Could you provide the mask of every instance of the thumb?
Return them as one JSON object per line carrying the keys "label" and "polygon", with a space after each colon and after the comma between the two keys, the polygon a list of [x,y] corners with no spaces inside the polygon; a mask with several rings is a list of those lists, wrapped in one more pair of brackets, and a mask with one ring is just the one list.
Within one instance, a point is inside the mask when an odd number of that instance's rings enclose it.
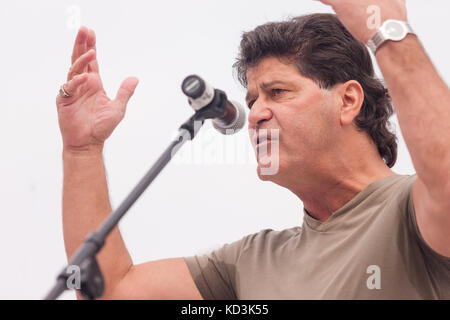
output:
{"label": "thumb", "polygon": [[128,102],[131,97],[132,96],[139,81],[137,78],[133,77],[129,77],[123,81],[117,93],[115,100],[119,104],[120,108],[121,108],[125,109]]}

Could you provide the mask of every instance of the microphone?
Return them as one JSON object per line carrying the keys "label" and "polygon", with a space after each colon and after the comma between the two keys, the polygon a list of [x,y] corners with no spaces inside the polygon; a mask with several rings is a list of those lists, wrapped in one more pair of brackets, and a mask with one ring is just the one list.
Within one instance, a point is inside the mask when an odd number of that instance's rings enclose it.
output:
{"label": "microphone", "polygon": [[245,110],[240,103],[234,101],[230,101],[226,98],[226,94],[222,91],[215,89],[207,83],[200,77],[196,75],[190,75],[183,80],[182,87],[182,91],[188,98],[189,104],[196,112],[212,105],[219,95],[223,95],[226,100],[225,103],[225,108],[216,107],[216,109],[221,111],[213,119],[213,127],[222,134],[233,134],[242,129],[245,124],[246,117]]}

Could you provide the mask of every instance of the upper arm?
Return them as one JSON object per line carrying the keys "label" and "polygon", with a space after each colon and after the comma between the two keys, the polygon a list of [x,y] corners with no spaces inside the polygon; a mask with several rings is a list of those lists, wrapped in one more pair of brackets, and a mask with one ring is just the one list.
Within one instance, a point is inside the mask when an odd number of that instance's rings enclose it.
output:
{"label": "upper arm", "polygon": [[148,262],[143,264],[132,266],[128,272],[112,291],[108,299],[132,299],[136,300],[140,299],[171,300],[201,300],[202,298],[195,284],[184,259],[182,258],[172,258]]}
{"label": "upper arm", "polygon": [[413,198],[414,209],[416,216],[417,225],[421,235],[429,247],[439,254],[446,257],[450,257],[450,195],[447,188],[443,186],[430,191],[430,188],[427,188],[420,178],[419,176],[414,183],[412,196]]}

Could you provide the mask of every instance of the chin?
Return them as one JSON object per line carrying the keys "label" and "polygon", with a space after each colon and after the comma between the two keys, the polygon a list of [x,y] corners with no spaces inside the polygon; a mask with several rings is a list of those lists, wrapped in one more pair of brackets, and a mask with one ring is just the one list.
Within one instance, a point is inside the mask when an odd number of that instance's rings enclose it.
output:
{"label": "chin", "polygon": [[269,181],[274,177],[270,175],[261,174],[261,171],[259,167],[257,169],[257,174],[260,180],[265,181]]}
{"label": "chin", "polygon": [[271,181],[275,180],[278,175],[279,177],[279,168],[274,166],[266,165],[263,166],[263,165],[258,164],[257,169],[257,174],[260,180],[267,181]]}

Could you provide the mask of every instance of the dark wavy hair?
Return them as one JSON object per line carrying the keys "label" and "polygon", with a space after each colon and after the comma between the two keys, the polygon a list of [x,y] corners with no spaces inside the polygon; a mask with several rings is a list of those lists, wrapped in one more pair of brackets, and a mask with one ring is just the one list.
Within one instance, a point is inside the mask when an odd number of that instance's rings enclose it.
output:
{"label": "dark wavy hair", "polygon": [[364,90],[364,100],[359,114],[355,119],[358,130],[367,132],[377,146],[379,154],[390,168],[395,164],[397,157],[397,139],[395,134],[390,131],[391,126],[389,119],[394,112],[389,93],[381,81],[375,75],[371,57],[366,47],[355,39],[342,24],[334,14],[311,14],[297,17],[281,22],[272,22],[259,26],[252,31],[244,33],[240,44],[239,56],[233,66],[235,74],[242,85],[247,88],[246,70],[257,65],[263,58],[271,56],[286,60],[295,64],[302,75],[314,81],[323,89],[329,89],[337,84],[352,80],[358,81]]}

